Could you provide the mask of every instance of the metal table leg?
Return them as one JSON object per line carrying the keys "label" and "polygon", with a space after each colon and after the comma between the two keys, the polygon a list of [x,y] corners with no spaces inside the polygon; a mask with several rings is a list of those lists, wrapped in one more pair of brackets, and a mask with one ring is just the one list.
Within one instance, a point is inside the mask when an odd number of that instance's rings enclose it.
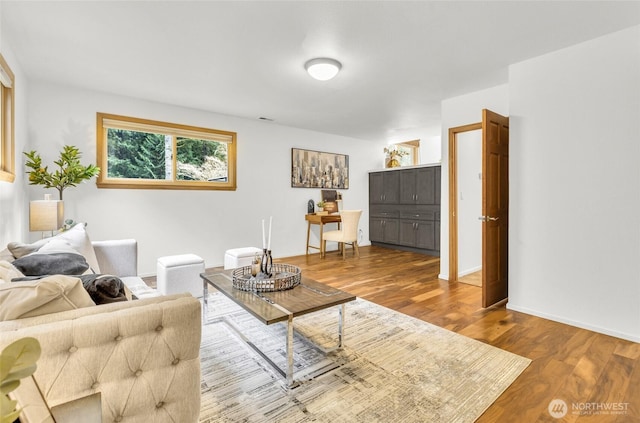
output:
{"label": "metal table leg", "polygon": [[345,304],[343,304],[339,307],[338,336],[338,344],[337,348],[341,348],[343,347],[344,337],[345,315]]}
{"label": "metal table leg", "polygon": [[293,385],[293,376],[294,372],[293,367],[293,336],[294,332],[293,327],[293,315],[289,314],[287,325],[287,338],[286,342],[287,360],[287,367],[286,374],[287,386],[292,387]]}
{"label": "metal table leg", "polygon": [[203,325],[206,324],[206,318],[208,311],[208,283],[203,277],[203,300],[202,315],[202,319]]}

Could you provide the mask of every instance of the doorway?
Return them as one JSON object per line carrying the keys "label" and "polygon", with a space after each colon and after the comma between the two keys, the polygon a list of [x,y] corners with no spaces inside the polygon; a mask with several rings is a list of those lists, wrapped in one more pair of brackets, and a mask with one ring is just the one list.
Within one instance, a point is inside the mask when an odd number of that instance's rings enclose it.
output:
{"label": "doorway", "polygon": [[478,218],[482,213],[482,129],[455,133],[457,146],[457,173],[456,177],[457,185],[456,197],[458,204],[457,222],[458,234],[458,268],[457,277],[459,282],[482,287],[482,223]]}
{"label": "doorway", "polygon": [[[481,183],[481,213],[476,216],[481,225],[481,270],[482,304],[485,308],[507,299],[508,293],[508,179],[509,157],[509,118],[484,109],[482,122],[449,129],[449,282],[459,282],[462,274],[473,269],[473,262],[466,261],[467,250],[474,250],[473,240],[460,237],[469,237],[467,226],[472,227],[473,214],[477,212],[477,205],[461,200],[469,190],[469,183],[473,184],[473,173],[477,173]],[[467,159],[474,154],[459,153],[468,144],[476,147],[479,139],[481,143],[481,170],[478,174],[476,165],[467,165]],[[472,136],[480,130],[481,138]],[[464,172],[459,172],[465,166]],[[469,166],[470,172],[465,172]],[[461,192],[460,186],[464,187]]]}
{"label": "doorway", "polygon": [[[470,198],[465,195],[466,189],[460,189],[467,185],[463,179],[470,183],[470,172],[461,178],[460,171],[468,161],[471,161],[473,152],[469,150],[477,150],[473,143],[480,143],[480,155],[477,160],[481,160],[482,129],[482,122],[449,129],[449,167],[450,243],[449,282],[460,282],[460,278],[467,275],[466,267],[472,262],[475,255],[472,251],[482,250],[481,239],[476,242],[471,241],[460,255],[460,245],[466,242],[465,235],[469,235],[471,224],[469,216],[473,209]],[[476,286],[482,286],[481,276]],[[461,196],[467,200],[460,200]],[[481,269],[481,259],[479,265]]]}

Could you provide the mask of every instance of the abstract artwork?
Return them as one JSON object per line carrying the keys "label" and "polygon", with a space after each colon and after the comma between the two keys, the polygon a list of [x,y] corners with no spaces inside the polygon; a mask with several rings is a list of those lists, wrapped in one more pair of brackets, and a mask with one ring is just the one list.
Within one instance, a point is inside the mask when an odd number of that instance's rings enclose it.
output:
{"label": "abstract artwork", "polygon": [[302,188],[319,188],[348,189],[349,185],[349,159],[347,155],[292,148],[291,173],[291,186]]}

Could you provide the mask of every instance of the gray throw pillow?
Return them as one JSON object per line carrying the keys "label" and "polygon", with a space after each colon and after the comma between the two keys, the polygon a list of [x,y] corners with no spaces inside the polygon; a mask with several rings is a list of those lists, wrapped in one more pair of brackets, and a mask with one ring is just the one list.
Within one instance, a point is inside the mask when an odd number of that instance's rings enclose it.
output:
{"label": "gray throw pillow", "polygon": [[16,260],[11,264],[26,276],[57,275],[55,274],[66,275],[81,275],[90,268],[86,260],[81,254],[71,253],[51,253],[47,254],[41,253],[32,253]]}

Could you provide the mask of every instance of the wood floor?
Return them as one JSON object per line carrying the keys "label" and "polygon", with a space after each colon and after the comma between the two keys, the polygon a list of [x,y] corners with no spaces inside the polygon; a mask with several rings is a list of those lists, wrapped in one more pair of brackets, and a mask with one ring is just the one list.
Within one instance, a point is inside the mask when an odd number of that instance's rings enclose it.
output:
{"label": "wood floor", "polygon": [[480,287],[482,286],[482,270],[480,270],[469,274],[465,275],[461,277],[458,277],[458,282],[469,284]]}
{"label": "wood floor", "polygon": [[[329,252],[324,260],[317,254],[285,258],[279,261],[295,265],[303,269],[304,275],[376,303],[472,338],[531,359],[532,363],[524,372],[483,415],[477,422],[640,422],[640,344],[627,341],[512,311],[503,306],[487,309],[481,308],[481,288],[461,283],[450,284],[438,278],[440,258],[376,247],[360,247],[360,258],[354,258],[348,248],[346,261],[337,252]],[[572,414],[572,402],[581,408],[612,406],[627,407],[626,414],[604,415],[586,411],[582,416]],[[554,399],[563,399],[568,405],[568,413],[561,421],[550,416],[547,405]]]}
{"label": "wood floor", "polygon": [[[328,252],[324,260],[317,254],[284,258],[277,261],[295,265],[303,269],[304,275],[381,305],[533,360],[523,373],[480,418],[477,422],[632,422],[640,422],[640,344],[631,342],[508,310],[503,306],[486,309],[481,308],[481,288],[463,283],[449,283],[438,278],[440,258],[376,247],[360,247],[360,258],[355,258],[349,248],[346,261],[337,252]],[[561,421],[552,417],[547,410],[552,399],[563,399],[568,405],[568,413]],[[626,407],[625,414],[597,414],[586,407]],[[583,415],[573,414],[572,403],[582,408]]]}

